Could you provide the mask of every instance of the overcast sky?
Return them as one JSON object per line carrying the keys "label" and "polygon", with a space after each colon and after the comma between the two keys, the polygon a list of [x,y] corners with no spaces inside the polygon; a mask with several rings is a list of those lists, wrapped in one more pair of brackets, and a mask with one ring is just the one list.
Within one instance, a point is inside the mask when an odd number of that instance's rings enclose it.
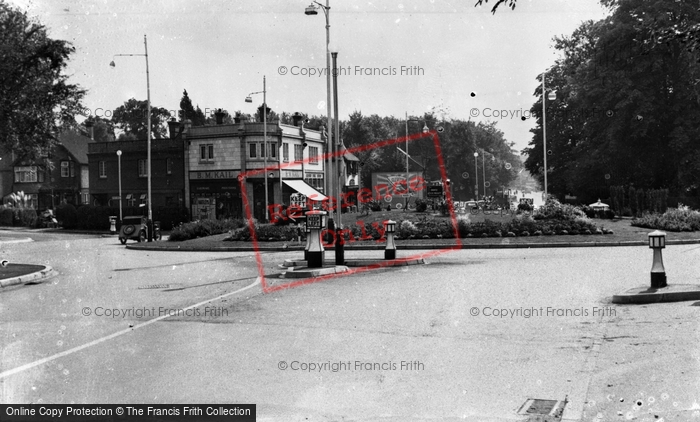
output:
{"label": "overcast sky", "polygon": [[[204,110],[220,108],[251,113],[262,101],[262,94],[255,96],[253,105],[243,101],[250,92],[263,90],[263,75],[267,76],[267,102],[273,110],[325,116],[326,78],[318,73],[325,68],[325,20],[322,10],[315,17],[303,14],[310,0],[165,1],[95,0],[14,0],[49,28],[51,37],[71,41],[76,49],[68,69],[72,81],[90,90],[84,102],[91,112],[104,116],[130,98],[146,99],[145,57],[115,57],[116,68],[108,66],[114,54],[144,54],[143,38],[147,34],[152,104],[176,111],[184,88],[192,100]],[[527,146],[534,120],[521,121],[520,114],[532,106],[537,75],[552,64],[557,56],[551,45],[553,36],[571,33],[583,20],[604,18],[607,13],[595,0],[519,0],[514,11],[502,6],[494,16],[490,12],[493,0],[484,7],[474,8],[475,0],[374,0],[330,0],[330,43],[338,52],[338,66],[343,68],[339,78],[339,114],[343,120],[354,111],[385,116],[419,115],[434,109],[439,117],[494,121],[519,150]],[[499,118],[494,110],[508,110],[508,116]]]}

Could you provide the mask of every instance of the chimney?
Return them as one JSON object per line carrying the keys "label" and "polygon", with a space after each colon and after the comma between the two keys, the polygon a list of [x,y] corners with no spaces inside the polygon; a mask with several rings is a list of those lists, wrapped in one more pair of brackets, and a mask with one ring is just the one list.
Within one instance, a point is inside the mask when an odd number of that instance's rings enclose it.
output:
{"label": "chimney", "polygon": [[85,126],[88,130],[90,139],[94,141],[94,122],[91,120],[86,120],[84,123]]}
{"label": "chimney", "polygon": [[226,114],[223,110],[219,108],[219,109],[216,110],[215,114],[216,120],[216,124],[219,125],[223,124],[223,119]]}
{"label": "chimney", "polygon": [[303,120],[303,116],[298,112],[296,112],[291,116],[293,121],[293,126],[300,126],[300,124]]}
{"label": "chimney", "polygon": [[168,123],[170,138],[173,139],[177,136],[179,127],[180,127],[180,123],[176,121],[177,120],[173,117],[166,123]]}
{"label": "chimney", "polygon": [[234,123],[236,124],[240,124],[241,122],[241,116],[240,112],[237,112],[234,117]]}

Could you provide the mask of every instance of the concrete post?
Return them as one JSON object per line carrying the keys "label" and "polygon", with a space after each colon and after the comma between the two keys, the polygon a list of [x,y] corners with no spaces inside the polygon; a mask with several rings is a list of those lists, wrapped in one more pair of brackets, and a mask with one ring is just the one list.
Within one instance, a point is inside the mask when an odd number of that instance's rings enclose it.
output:
{"label": "concrete post", "polygon": [[396,222],[392,220],[384,221],[385,228],[386,239],[385,260],[389,260],[396,259],[396,246],[394,237],[396,225]]}
{"label": "concrete post", "polygon": [[662,288],[667,287],[666,275],[663,263],[661,249],[665,248],[665,239],[666,233],[657,230],[648,234],[649,245],[654,251],[653,258],[653,262],[651,270],[651,288]]}
{"label": "concrete post", "polygon": [[309,268],[321,268],[324,264],[324,249],[321,237],[321,232],[325,225],[325,221],[327,212],[318,210],[315,210],[306,212],[307,220],[307,226],[310,231],[309,235],[310,241],[307,257],[307,264]]}

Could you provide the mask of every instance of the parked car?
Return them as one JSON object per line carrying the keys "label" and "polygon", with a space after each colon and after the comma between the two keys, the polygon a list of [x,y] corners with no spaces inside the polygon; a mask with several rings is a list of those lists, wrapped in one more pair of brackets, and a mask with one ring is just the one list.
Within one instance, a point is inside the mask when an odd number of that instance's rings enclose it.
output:
{"label": "parked car", "polygon": [[[123,218],[119,235],[119,239],[122,244],[126,244],[127,240],[131,239],[140,242],[146,241],[148,237],[148,231],[147,218],[143,216],[130,216]],[[160,223],[155,221],[153,224],[153,240],[161,240]]]}

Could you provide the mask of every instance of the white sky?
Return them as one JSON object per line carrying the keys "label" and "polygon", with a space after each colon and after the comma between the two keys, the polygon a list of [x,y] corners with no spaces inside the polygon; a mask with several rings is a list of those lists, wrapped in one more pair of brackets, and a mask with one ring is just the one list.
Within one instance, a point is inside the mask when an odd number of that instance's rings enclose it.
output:
{"label": "white sky", "polygon": [[[146,99],[145,66],[144,57],[115,57],[116,68],[108,66],[114,54],[144,54],[144,33],[148,38],[152,104],[176,111],[184,88],[201,109],[221,108],[252,113],[262,101],[262,94],[255,96],[253,105],[243,101],[250,92],[262,90],[262,76],[267,75],[267,102],[273,110],[325,116],[326,77],[291,75],[312,68],[325,68],[325,19],[321,10],[315,17],[303,14],[310,0],[247,0],[225,1],[184,0],[169,1],[93,0],[13,0],[49,28],[51,37],[71,41],[76,49],[68,70],[72,81],[90,90],[84,103],[91,110],[113,110],[129,98]],[[490,12],[494,0],[483,7],[474,8],[475,0],[415,0],[389,1],[330,0],[331,44],[338,48],[338,67],[351,68],[339,77],[339,114],[343,120],[353,111],[388,116],[420,115],[434,108],[445,111],[444,118],[468,119],[474,107],[479,115],[471,120],[497,120],[508,141],[514,141],[518,150],[527,146],[535,119],[483,117],[487,108],[515,113],[531,108],[537,75],[553,64],[556,54],[552,47],[552,36],[570,34],[583,20],[604,18],[607,12],[594,0],[519,0],[514,11],[502,6],[494,16]],[[382,68],[391,75],[355,74],[361,68]],[[401,75],[401,66],[420,67],[420,75]],[[286,76],[278,73],[281,66],[288,68]]]}

